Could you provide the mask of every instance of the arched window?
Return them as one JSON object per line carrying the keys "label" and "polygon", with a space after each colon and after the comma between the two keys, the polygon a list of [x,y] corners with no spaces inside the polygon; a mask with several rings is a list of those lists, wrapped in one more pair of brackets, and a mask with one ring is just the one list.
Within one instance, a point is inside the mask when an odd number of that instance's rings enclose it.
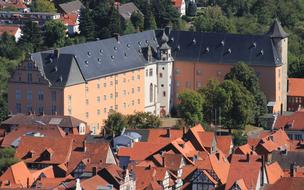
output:
{"label": "arched window", "polygon": [[153,102],[153,85],[154,84],[150,83],[150,87],[149,91],[150,97],[150,102]]}

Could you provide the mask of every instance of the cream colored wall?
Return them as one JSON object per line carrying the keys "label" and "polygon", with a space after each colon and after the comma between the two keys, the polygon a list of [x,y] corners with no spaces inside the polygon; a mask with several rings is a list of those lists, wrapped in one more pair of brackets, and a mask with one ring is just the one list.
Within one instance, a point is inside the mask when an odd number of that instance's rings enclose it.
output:
{"label": "cream colored wall", "polygon": [[[109,76],[89,81],[87,84],[82,84],[66,87],[64,90],[64,115],[71,115],[82,120],[86,121],[93,131],[95,126],[96,134],[100,133],[105,120],[108,116],[110,109],[115,110],[123,114],[131,114],[137,111],[144,111],[144,69],[136,70],[114,75]],[[73,97],[69,102],[69,96]],[[100,101],[97,100],[99,96]],[[71,114],[69,111],[71,108]]]}

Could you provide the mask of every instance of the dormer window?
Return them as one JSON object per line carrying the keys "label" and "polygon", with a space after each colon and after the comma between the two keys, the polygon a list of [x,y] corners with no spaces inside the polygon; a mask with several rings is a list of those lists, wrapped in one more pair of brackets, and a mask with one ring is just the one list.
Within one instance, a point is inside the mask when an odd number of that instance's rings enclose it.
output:
{"label": "dormer window", "polygon": [[116,51],[118,49],[115,45],[114,50]]}
{"label": "dormer window", "polygon": [[263,56],[264,54],[264,50],[263,49],[259,51],[261,52],[258,53],[258,56]]}
{"label": "dormer window", "polygon": [[86,59],[85,62],[84,62],[87,67],[88,65],[88,61]]}
{"label": "dormer window", "polygon": [[193,45],[196,45],[196,40],[195,37],[192,41]]}
{"label": "dormer window", "polygon": [[250,47],[251,48],[256,48],[257,44],[256,46],[256,42],[253,42]]}
{"label": "dormer window", "polygon": [[209,53],[210,51],[209,47],[206,47],[204,51],[204,53]]}
{"label": "dormer window", "polygon": [[89,55],[87,56],[91,56],[91,52],[89,50],[87,54]]}
{"label": "dormer window", "polygon": [[127,47],[128,48],[132,47],[131,46],[128,42]]}
{"label": "dormer window", "polygon": [[225,41],[223,40],[220,42],[220,46],[224,47],[223,46],[225,45]]}

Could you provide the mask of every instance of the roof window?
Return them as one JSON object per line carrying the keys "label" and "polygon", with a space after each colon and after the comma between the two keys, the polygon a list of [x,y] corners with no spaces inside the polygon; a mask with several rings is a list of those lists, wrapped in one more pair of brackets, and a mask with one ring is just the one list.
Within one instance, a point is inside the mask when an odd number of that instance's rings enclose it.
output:
{"label": "roof window", "polygon": [[93,54],[89,51],[87,52],[88,56],[91,56]]}
{"label": "roof window", "polygon": [[225,41],[223,40],[220,42],[220,46],[224,47],[223,46],[225,45]]}
{"label": "roof window", "polygon": [[113,54],[111,57],[111,59],[114,59],[115,58]]}
{"label": "roof window", "polygon": [[88,61],[86,60],[84,62],[88,67]]}
{"label": "roof window", "polygon": [[118,49],[115,45],[114,48],[115,51]]}
{"label": "roof window", "polygon": [[102,60],[103,59],[99,58],[97,59],[100,64]]}
{"label": "roof window", "polygon": [[128,48],[132,47],[131,46],[128,42],[127,47]]}
{"label": "roof window", "polygon": [[261,52],[258,53],[258,56],[263,56],[264,54],[264,50],[263,49],[259,51]]}
{"label": "roof window", "polygon": [[170,40],[172,42],[174,42],[174,37],[171,37]]}
{"label": "roof window", "polygon": [[192,41],[193,45],[197,44],[196,43],[196,41],[195,37]]}
{"label": "roof window", "polygon": [[206,47],[204,51],[204,53],[209,53],[210,51],[209,47]]}

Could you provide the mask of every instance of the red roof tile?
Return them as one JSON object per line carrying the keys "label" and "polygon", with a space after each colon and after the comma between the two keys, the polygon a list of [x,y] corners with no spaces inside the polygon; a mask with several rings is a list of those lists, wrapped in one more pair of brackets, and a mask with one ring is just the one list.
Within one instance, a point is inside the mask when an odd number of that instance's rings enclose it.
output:
{"label": "red roof tile", "polygon": [[300,96],[304,97],[304,79],[302,78],[288,78],[288,96]]}
{"label": "red roof tile", "polygon": [[218,150],[219,148],[227,157],[230,154],[231,150],[231,146],[233,145],[232,142],[232,136],[216,136],[217,146]]}
{"label": "red roof tile", "polygon": [[282,177],[284,176],[284,172],[283,171],[278,163],[279,162],[275,162],[271,164],[265,166],[266,173],[268,181],[269,184],[273,184]]}
{"label": "red roof tile", "polygon": [[18,26],[4,25],[0,25],[0,36],[4,34],[3,33],[7,32],[9,35],[15,36],[16,32],[17,34],[18,28],[20,31],[20,27]]}
{"label": "red roof tile", "polygon": [[303,178],[299,177],[284,177],[280,179],[277,182],[272,185],[267,186],[265,189],[266,190],[299,190],[303,190],[304,185],[304,181]]}
{"label": "red roof tile", "polygon": [[274,129],[283,129],[284,131],[285,127],[287,127],[286,130],[304,130],[304,124],[303,126],[304,120],[304,109],[301,110],[296,112],[288,116],[282,116],[280,115],[278,116],[274,125]]}

